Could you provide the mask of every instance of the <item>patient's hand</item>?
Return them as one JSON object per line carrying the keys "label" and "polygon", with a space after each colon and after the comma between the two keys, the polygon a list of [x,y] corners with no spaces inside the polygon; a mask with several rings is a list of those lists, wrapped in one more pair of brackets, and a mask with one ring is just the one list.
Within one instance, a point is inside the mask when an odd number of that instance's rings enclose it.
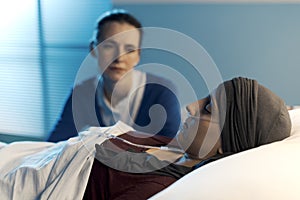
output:
{"label": "patient's hand", "polygon": [[150,150],[145,151],[149,154],[153,155],[160,160],[163,160],[168,161],[173,163],[182,157],[184,154],[182,153],[163,150],[153,149],[148,149]]}
{"label": "patient's hand", "polygon": [[192,167],[202,161],[203,160],[197,159],[195,159],[188,156],[186,154],[173,152],[169,151],[154,149],[150,149],[146,151],[149,154],[153,155],[160,160],[165,161],[166,161],[177,164],[178,165],[182,165],[188,167]]}

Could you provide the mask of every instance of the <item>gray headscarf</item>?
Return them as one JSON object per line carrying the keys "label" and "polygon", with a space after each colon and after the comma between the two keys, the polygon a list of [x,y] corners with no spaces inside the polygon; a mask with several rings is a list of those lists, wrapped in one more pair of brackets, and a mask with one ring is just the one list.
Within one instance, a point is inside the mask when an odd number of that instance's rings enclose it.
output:
{"label": "gray headscarf", "polygon": [[221,134],[222,144],[222,149],[224,153],[236,153],[262,145],[281,140],[289,136],[291,129],[291,123],[288,111],[283,100],[268,89],[260,84],[255,80],[238,77],[240,78],[235,78],[229,81],[224,82],[223,87],[219,87],[216,91],[216,96],[225,95],[221,88],[225,88],[226,93],[226,104],[218,103],[220,115],[222,117],[222,112],[226,111],[225,119]]}

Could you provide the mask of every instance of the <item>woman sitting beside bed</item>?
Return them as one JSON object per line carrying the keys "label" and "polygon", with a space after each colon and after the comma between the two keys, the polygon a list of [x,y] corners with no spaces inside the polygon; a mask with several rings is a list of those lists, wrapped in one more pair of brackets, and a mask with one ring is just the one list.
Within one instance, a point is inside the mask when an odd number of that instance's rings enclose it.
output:
{"label": "woman sitting beside bed", "polygon": [[[171,141],[171,139],[160,136],[146,137],[142,137],[134,132],[130,132],[122,135],[118,138],[108,140],[101,145],[96,145],[96,159],[94,161],[84,196],[84,199],[146,199],[157,193],[167,187],[186,174],[199,167],[210,162],[229,155],[237,153],[266,144],[282,140],[290,135],[291,123],[286,106],[282,99],[263,86],[257,83],[257,81],[245,78],[235,78],[221,84],[218,88],[207,97],[191,104],[186,108],[190,115],[185,122],[177,137],[177,142]],[[160,146],[169,144],[172,144],[178,147],[171,149],[173,151],[159,150],[144,145]],[[130,144],[130,142],[141,144],[140,146]],[[181,152],[177,148],[183,149],[185,153]]]}

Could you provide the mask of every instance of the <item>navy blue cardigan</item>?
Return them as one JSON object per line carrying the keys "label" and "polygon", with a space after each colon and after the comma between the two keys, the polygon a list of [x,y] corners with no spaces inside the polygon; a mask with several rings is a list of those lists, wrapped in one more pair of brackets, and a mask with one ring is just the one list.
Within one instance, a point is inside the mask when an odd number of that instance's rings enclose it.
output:
{"label": "navy blue cardigan", "polygon": [[[104,126],[99,112],[100,108],[97,102],[95,93],[96,89],[94,84],[95,78],[87,80],[75,87],[72,91],[65,105],[61,116],[59,120],[49,136],[48,141],[55,142],[64,140],[78,135],[77,128],[80,132],[81,128],[92,126]],[[136,117],[135,122],[138,126],[137,127],[133,126],[136,130],[149,133],[152,133],[157,128],[152,126],[146,126],[150,123],[149,110],[153,105],[158,104],[164,107],[167,114],[167,119],[162,129],[156,134],[174,138],[178,130],[180,123],[180,105],[175,93],[175,86],[169,81],[160,77],[149,74],[147,74],[146,79],[147,84],[145,88],[140,108]],[[76,125],[75,127],[73,112],[75,112],[75,116],[79,116],[80,120],[76,120]],[[88,106],[90,105],[95,105],[95,107]],[[75,93],[81,95],[73,95]],[[76,98],[76,102],[74,102],[74,98]],[[73,103],[72,100],[72,94],[73,96]],[[95,102],[91,102],[92,99]],[[74,109],[72,109],[72,104]]]}

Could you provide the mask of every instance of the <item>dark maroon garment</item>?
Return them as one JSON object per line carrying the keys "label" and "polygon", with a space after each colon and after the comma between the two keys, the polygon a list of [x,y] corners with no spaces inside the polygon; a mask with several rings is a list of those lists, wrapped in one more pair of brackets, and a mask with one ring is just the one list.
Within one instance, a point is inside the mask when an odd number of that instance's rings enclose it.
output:
{"label": "dark maroon garment", "polygon": [[[112,200],[121,199],[140,200],[147,199],[153,195],[164,189],[171,184],[177,180],[177,178],[171,176],[167,176],[155,174],[140,174],[124,172],[113,169],[103,164],[96,159],[95,158],[89,178],[88,182],[83,199],[88,200]],[[166,145],[170,140],[169,138],[158,136],[143,138],[133,136],[137,133],[131,132],[120,136],[132,142],[141,144],[156,145]],[[109,148],[113,149],[115,145],[123,149],[132,151],[137,152],[144,152],[146,149],[131,146],[118,140],[111,139],[103,144]]]}
{"label": "dark maroon garment", "polygon": [[96,159],[95,159],[83,199],[88,200],[115,200],[119,199],[126,200],[140,200],[147,199],[165,188],[177,180],[176,178],[169,176],[165,176],[149,174],[135,174],[118,171],[108,167],[101,163]]}
{"label": "dark maroon garment", "polygon": [[[193,170],[206,164],[230,155],[232,154],[218,154],[210,158],[199,163],[192,167],[187,167],[170,163],[164,167],[158,168],[154,171],[143,173],[132,173],[119,171],[112,168],[108,167],[95,158],[90,175],[84,196],[84,200],[114,200],[118,199],[127,200],[141,200],[146,199],[161,191],[173,183],[177,180]],[[104,149],[114,150],[115,154],[109,154],[115,157],[115,155],[119,156],[120,160],[116,159],[115,160],[119,165],[123,165],[122,160],[125,155],[121,149],[136,153],[137,157],[133,156],[129,163],[124,163],[129,165],[133,163],[136,167],[139,163],[142,169],[147,168],[147,164],[159,162],[168,162],[166,161],[160,161],[154,156],[147,157],[148,155],[144,153],[146,149],[133,146],[116,139],[110,139],[103,143]],[[120,136],[129,141],[140,144],[157,145],[162,146],[170,142],[170,139],[162,136],[142,137],[135,137],[136,132],[130,132]],[[175,147],[179,144],[173,144]],[[101,154],[102,156],[106,156],[105,154]],[[141,171],[139,168],[137,171]]]}

